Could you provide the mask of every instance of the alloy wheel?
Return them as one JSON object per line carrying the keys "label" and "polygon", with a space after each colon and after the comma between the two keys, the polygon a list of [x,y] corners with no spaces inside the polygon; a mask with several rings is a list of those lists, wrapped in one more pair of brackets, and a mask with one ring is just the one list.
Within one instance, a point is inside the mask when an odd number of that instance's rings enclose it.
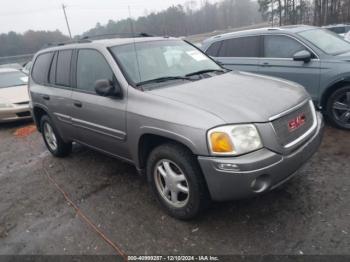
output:
{"label": "alloy wheel", "polygon": [[190,194],[189,186],[188,182],[184,173],[178,165],[171,161],[166,159],[161,159],[163,160],[158,161],[154,169],[154,179],[158,192],[163,199],[169,204],[174,207],[179,208],[184,207],[188,202]]}
{"label": "alloy wheel", "polygon": [[52,151],[56,151],[57,149],[57,139],[52,127],[48,122],[45,122],[44,124],[44,128],[43,132],[44,132],[45,139],[49,147]]}
{"label": "alloy wheel", "polygon": [[332,111],[334,118],[338,121],[345,127],[349,127],[350,125],[350,91],[346,91],[348,92],[341,93],[337,96],[335,98],[332,107]]}

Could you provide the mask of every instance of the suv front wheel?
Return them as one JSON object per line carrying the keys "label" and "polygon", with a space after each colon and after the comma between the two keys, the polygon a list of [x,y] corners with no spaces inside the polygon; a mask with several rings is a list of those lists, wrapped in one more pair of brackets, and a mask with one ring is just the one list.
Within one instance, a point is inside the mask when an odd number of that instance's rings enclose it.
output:
{"label": "suv front wheel", "polygon": [[332,93],[333,94],[329,97],[326,110],[327,110],[327,115],[330,122],[335,126],[339,128],[350,130],[350,86],[346,86],[339,89]]}
{"label": "suv front wheel", "polygon": [[164,144],[154,149],[149,156],[147,164],[147,175],[150,186],[152,190],[155,194],[158,200],[168,213],[172,216],[179,219],[190,219],[194,217],[207,206],[209,199],[209,195],[208,190],[199,166],[193,154],[186,148],[180,145],[174,144]]}

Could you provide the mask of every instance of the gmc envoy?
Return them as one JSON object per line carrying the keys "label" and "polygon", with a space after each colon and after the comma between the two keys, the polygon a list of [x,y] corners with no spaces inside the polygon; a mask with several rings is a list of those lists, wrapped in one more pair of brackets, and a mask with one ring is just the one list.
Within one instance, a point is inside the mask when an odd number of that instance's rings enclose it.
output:
{"label": "gmc envoy", "polygon": [[35,55],[29,85],[32,112],[38,129],[41,133],[48,149],[54,156],[63,157],[71,152],[73,141],[134,164],[141,174],[146,174],[151,188],[160,203],[170,215],[180,219],[192,218],[205,208],[210,201],[222,201],[250,197],[272,190],[290,179],[309,158],[317,151],[322,137],[323,121],[320,113],[316,111],[311,98],[302,86],[288,81],[246,73],[229,71],[223,68],[191,44],[175,38],[150,37],[90,40],[86,39],[41,50]]}

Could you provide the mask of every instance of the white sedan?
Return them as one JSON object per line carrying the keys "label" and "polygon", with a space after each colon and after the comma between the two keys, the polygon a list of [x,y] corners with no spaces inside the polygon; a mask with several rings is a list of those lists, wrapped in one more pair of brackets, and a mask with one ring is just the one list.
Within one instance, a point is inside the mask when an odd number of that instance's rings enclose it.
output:
{"label": "white sedan", "polygon": [[345,34],[344,39],[349,42],[350,42],[350,30],[349,32]]}
{"label": "white sedan", "polygon": [[5,68],[0,68],[0,122],[7,122],[16,120],[25,119],[31,118],[29,103],[29,98],[27,86],[28,78],[25,74],[20,71],[15,69]]}

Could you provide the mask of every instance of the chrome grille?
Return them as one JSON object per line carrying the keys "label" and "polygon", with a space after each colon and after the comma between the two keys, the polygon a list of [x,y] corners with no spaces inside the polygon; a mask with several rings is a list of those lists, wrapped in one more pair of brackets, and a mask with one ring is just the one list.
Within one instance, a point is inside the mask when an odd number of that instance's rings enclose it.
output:
{"label": "chrome grille", "polygon": [[[280,144],[285,147],[292,143],[298,139],[306,133],[313,127],[315,119],[314,118],[314,113],[310,102],[305,103],[305,104],[291,112],[277,119],[272,121],[273,128],[274,128]],[[290,122],[294,120],[302,115],[305,119],[303,124],[297,128],[293,130],[289,127]]]}

